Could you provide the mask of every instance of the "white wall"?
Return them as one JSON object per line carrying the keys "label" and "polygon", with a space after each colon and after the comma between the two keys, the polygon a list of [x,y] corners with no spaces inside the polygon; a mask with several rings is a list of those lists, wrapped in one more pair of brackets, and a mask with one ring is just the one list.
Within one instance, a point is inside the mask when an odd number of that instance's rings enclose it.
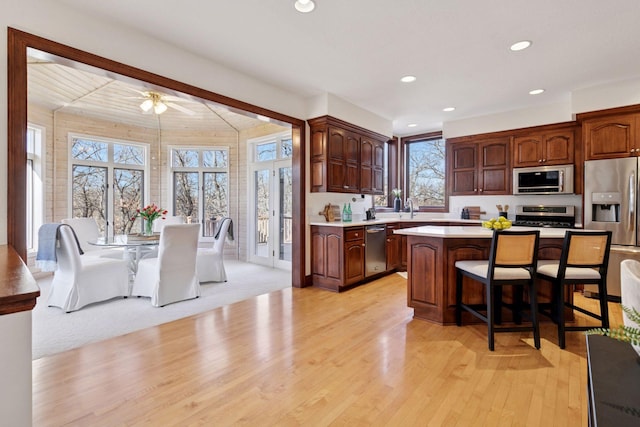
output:
{"label": "white wall", "polygon": [[2,378],[2,386],[0,386],[0,412],[2,418],[0,424],[8,426],[24,427],[32,425],[32,386],[31,382],[32,362],[32,311],[24,311],[0,316],[0,366],[0,378]]}

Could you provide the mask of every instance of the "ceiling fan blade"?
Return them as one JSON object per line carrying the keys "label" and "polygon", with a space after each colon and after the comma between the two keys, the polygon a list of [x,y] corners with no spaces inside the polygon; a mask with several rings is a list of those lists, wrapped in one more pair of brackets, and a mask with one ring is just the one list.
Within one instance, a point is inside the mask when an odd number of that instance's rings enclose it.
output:
{"label": "ceiling fan blade", "polygon": [[169,102],[165,102],[166,105],[170,107],[180,111],[186,114],[190,115],[194,115],[197,114],[193,111],[187,108],[177,104]]}

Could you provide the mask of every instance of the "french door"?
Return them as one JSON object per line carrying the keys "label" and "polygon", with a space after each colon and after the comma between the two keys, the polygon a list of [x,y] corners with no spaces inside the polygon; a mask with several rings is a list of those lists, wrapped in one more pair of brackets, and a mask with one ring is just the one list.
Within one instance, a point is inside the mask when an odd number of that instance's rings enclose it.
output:
{"label": "french door", "polygon": [[255,163],[251,173],[252,181],[250,199],[251,203],[250,240],[250,261],[279,268],[291,269],[292,251],[292,169],[290,160]]}

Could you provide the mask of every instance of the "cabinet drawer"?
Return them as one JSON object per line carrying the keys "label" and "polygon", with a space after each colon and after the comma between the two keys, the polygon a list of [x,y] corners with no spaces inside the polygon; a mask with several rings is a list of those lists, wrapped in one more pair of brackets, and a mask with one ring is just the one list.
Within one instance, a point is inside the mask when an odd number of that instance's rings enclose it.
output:
{"label": "cabinet drawer", "polygon": [[361,226],[360,228],[356,228],[346,229],[345,232],[345,241],[352,241],[363,240],[364,238],[364,230]]}

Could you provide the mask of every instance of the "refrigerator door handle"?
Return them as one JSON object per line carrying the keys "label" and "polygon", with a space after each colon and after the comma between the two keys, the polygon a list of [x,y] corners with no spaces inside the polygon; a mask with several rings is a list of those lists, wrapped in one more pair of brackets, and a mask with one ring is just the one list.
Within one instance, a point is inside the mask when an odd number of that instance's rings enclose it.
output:
{"label": "refrigerator door handle", "polygon": [[635,186],[636,184],[635,173],[631,173],[629,177],[629,231],[633,231],[635,226],[634,216],[635,212],[635,196],[636,190]]}
{"label": "refrigerator door handle", "polygon": [[563,192],[564,182],[564,171],[560,171],[559,174],[559,192],[561,193]]}

